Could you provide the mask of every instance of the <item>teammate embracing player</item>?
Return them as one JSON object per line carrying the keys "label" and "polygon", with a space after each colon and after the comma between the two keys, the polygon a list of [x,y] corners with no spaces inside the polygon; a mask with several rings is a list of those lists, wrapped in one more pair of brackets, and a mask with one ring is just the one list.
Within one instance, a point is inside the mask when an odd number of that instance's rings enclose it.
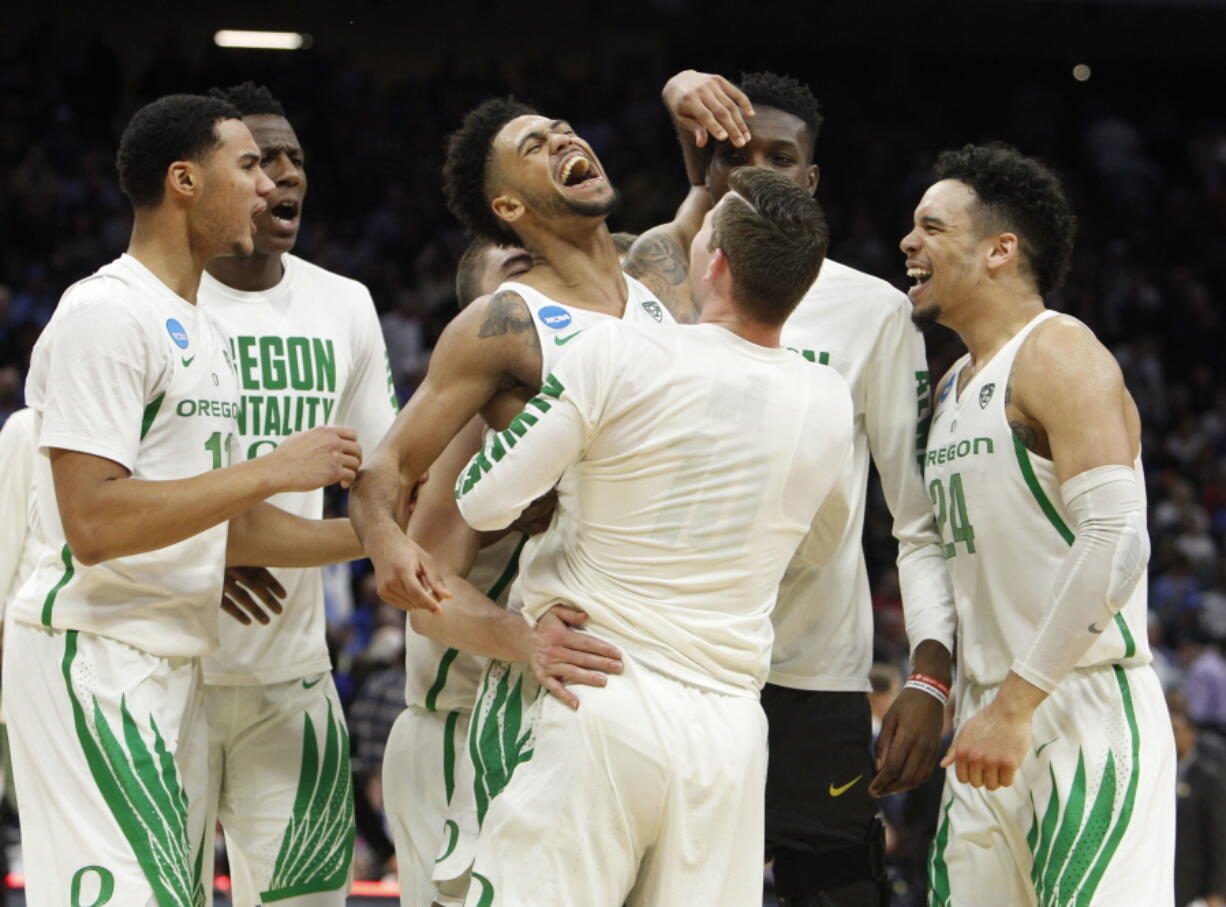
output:
{"label": "teammate embracing player", "polygon": [[[451,208],[472,234],[525,247],[533,254],[533,269],[468,307],[448,326],[434,352],[427,377],[361,475],[352,496],[352,515],[375,565],[381,596],[402,607],[440,611],[418,615],[413,626],[449,647],[498,659],[487,686],[504,691],[501,704],[531,702],[534,677],[567,696],[559,678],[599,683],[598,671],[617,670],[614,647],[595,642],[550,676],[536,659],[527,672],[512,644],[529,628],[516,614],[508,615],[462,579],[466,567],[450,565],[445,586],[432,557],[406,537],[391,517],[395,503],[472,417],[481,412],[488,423],[503,429],[574,339],[591,324],[621,319],[655,326],[672,321],[668,309],[691,313],[683,277],[663,262],[640,269],[651,288],[624,274],[605,221],[617,197],[595,153],[563,120],[549,120],[516,101],[489,100],[470,113],[450,142],[444,174]],[[470,733],[470,752],[481,755],[497,737],[511,732],[517,752],[526,739],[527,722],[516,732],[501,706]],[[687,247],[710,203],[702,191],[688,196],[674,222],[655,229]],[[461,900],[475,841],[467,834],[440,867],[440,878],[453,882],[451,895]],[[474,785],[479,813],[506,781],[514,762],[487,765]],[[431,482],[427,482],[418,516],[424,516]],[[508,618],[519,631],[501,632]],[[440,598],[455,595],[441,610]]]}
{"label": "teammate embracing player", "polygon": [[1173,895],[1174,793],[1175,756],[1169,716],[1147,644],[1145,574],[1149,551],[1138,411],[1112,355],[1083,323],[1045,308],[1044,297],[1060,286],[1069,266],[1076,223],[1062,187],[1050,169],[1007,146],[969,146],[939,156],[933,183],[915,209],[914,227],[903,240],[916,322],[945,324],[957,332],[970,350],[940,382],[925,462],[925,478],[953,580],[957,606],[960,680],[956,737],[942,764],[950,765],[930,865],[932,905],[1172,904]]}
{"label": "teammate embracing player", "polygon": [[[236,906],[249,907],[264,902],[343,904],[348,890],[355,832],[347,731],[326,648],[322,581],[318,570],[284,569],[274,573],[285,599],[279,615],[269,621],[252,601],[256,623],[220,622],[220,647],[204,661],[205,701],[210,737],[211,806],[226,832]],[[237,440],[244,461],[267,455],[296,430],[336,424],[352,426],[365,448],[372,450],[391,425],[397,410],[382,333],[371,296],[364,286],[292,255],[307,189],[304,151],[282,107],[267,89],[249,82],[212,93],[238,108],[260,151],[260,165],[274,185],[256,222],[251,255],[213,258],[201,280],[200,301],[227,331],[243,400]],[[276,505],[304,517],[318,519],[323,513],[323,492],[319,490],[277,496]],[[247,594],[230,585],[233,599]]]}

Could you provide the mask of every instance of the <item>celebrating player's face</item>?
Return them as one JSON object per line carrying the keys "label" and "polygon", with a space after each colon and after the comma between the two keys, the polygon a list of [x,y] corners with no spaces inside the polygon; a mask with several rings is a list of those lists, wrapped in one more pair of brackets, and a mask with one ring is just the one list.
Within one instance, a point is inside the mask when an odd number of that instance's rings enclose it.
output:
{"label": "celebrating player's face", "polygon": [[966,184],[955,180],[943,180],[930,187],[915,210],[913,229],[899,242],[906,259],[907,273],[915,282],[908,292],[913,308],[912,318],[918,325],[930,324],[939,321],[943,308],[954,304],[972,288],[976,279],[974,250],[980,240],[973,213],[975,194]]}
{"label": "celebrating player's face", "polygon": [[260,164],[265,174],[274,183],[274,188],[267,198],[267,209],[255,218],[257,228],[254,243],[256,253],[273,254],[288,252],[293,248],[298,234],[302,207],[307,188],[303,151],[292,127],[284,117],[274,115],[262,114],[247,116],[243,119],[260,149]]}
{"label": "celebrating player's face", "polygon": [[755,116],[746,118],[752,137],[746,145],[738,148],[726,140],[715,144],[707,165],[707,187],[713,199],[717,201],[728,191],[728,177],[732,170],[742,166],[763,167],[780,173],[811,193],[816,189],[818,177],[817,167],[811,163],[813,140],[803,120],[796,116],[776,108],[760,106]]}
{"label": "celebrating player's face", "polygon": [[253,219],[266,209],[265,198],[274,187],[259,165],[259,150],[247,127],[239,119],[220,120],[216,128],[222,143],[204,159],[202,170],[202,186],[195,217],[195,237],[211,255],[250,255],[253,250],[253,238],[256,226]]}
{"label": "celebrating player's face", "polygon": [[[591,147],[576,135],[568,123],[535,115],[525,115],[511,120],[499,133],[494,142],[494,153],[498,175],[506,182],[501,195],[519,202],[538,217],[549,219],[571,215],[602,217],[608,214],[616,203],[616,195]],[[515,205],[499,206],[496,199],[495,209],[502,217],[517,210]]]}

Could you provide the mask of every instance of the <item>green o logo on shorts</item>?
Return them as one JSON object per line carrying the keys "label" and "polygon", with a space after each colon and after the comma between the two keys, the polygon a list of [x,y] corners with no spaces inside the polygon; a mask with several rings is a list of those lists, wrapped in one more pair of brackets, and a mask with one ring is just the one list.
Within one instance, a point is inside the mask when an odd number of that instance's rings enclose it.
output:
{"label": "green o logo on shorts", "polygon": [[[92,865],[79,869],[73,876],[71,886],[71,907],[100,907],[110,901],[114,892],[114,875],[102,866]],[[88,873],[96,874],[98,879],[96,898],[87,904],[81,901],[83,884]],[[90,889],[94,888],[91,883]]]}

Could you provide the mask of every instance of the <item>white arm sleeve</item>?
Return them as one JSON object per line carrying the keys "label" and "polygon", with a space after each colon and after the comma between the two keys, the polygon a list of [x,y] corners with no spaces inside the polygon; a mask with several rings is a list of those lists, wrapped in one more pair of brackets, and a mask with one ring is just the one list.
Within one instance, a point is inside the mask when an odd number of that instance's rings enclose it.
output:
{"label": "white arm sleeve", "polygon": [[1070,479],[1061,486],[1061,493],[1077,537],[1058,572],[1047,613],[1026,654],[1012,665],[1013,672],[1049,694],[1075,665],[1130,597],[1145,570],[1150,550],[1145,521],[1144,503],[1133,468],[1121,465],[1108,465],[1091,469]]}
{"label": "white arm sleeve", "polygon": [[[554,373],[547,376],[538,395],[532,398],[504,432],[487,432],[482,447],[457,478],[456,497],[459,509],[466,521],[477,530],[488,531],[504,528],[517,518],[528,505],[554,487],[566,468],[581,458],[590,441],[600,407],[598,396],[606,395],[611,376],[599,374],[608,347],[591,341],[590,335],[579,338]],[[587,335],[600,333],[592,328]]]}
{"label": "white arm sleeve", "polygon": [[897,309],[883,326],[874,350],[865,404],[865,423],[871,455],[880,475],[883,494],[893,519],[893,532],[898,544],[897,564],[906,630],[912,652],[924,640],[933,639],[953,653],[956,617],[952,585],[919,464],[925,452],[931,411],[930,383],[922,336],[910,321],[909,307]]}

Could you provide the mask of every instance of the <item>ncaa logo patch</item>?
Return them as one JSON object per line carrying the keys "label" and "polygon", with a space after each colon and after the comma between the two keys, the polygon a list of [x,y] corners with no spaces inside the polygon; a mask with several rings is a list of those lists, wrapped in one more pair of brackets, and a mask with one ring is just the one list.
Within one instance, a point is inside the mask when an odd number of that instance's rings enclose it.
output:
{"label": "ncaa logo patch", "polygon": [[943,386],[939,395],[939,402],[945,401],[949,395],[954,385],[956,374],[949,376],[949,377]]}
{"label": "ncaa logo patch", "polygon": [[166,321],[166,328],[169,335],[175,344],[181,349],[186,349],[189,344],[189,338],[187,333],[179,321],[172,318]]}
{"label": "ncaa logo patch", "polygon": [[564,329],[572,323],[572,314],[566,309],[556,305],[549,305],[541,308],[538,312],[538,316],[546,327],[557,330]]}
{"label": "ncaa logo patch", "polygon": [[642,307],[658,322],[662,322],[662,311],[659,303],[654,300],[649,299],[642,302]]}
{"label": "ncaa logo patch", "polygon": [[979,400],[981,409],[985,409],[992,397],[995,387],[994,383],[989,383],[980,389]]}

